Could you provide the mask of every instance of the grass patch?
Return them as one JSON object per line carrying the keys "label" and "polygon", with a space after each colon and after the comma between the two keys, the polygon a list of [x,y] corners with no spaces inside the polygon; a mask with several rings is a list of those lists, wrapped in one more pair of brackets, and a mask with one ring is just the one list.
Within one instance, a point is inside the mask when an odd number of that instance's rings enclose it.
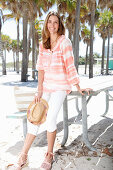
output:
{"label": "grass patch", "polygon": [[[14,63],[13,62],[9,62],[7,63],[6,64],[6,68],[13,68],[14,67]],[[28,66],[28,68],[32,68],[32,61],[29,61]],[[22,62],[21,60],[19,63],[19,67],[21,68]],[[0,62],[0,67],[2,67],[2,64]]]}
{"label": "grass patch", "polygon": [[87,158],[88,161],[92,160],[90,159],[92,158]]}

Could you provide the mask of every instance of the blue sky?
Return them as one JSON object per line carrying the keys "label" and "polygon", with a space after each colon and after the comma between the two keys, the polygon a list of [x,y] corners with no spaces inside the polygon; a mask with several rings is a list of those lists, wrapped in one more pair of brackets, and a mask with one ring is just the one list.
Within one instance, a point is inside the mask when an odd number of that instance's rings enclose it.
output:
{"label": "blue sky", "polygon": [[[8,20],[3,24],[2,29],[2,33],[8,35],[13,39],[16,39],[17,36],[16,21],[12,19],[11,19],[9,20]],[[94,52],[96,52],[100,54],[101,56],[102,50],[102,40],[99,36],[98,33],[95,32],[95,37],[94,44],[93,49],[94,47]],[[80,45],[79,55],[84,56],[85,56],[86,52],[86,44],[82,43],[84,42],[82,41],[81,40]],[[9,61],[12,61],[12,54],[11,52],[6,55],[8,55],[7,59],[7,63]],[[22,39],[22,19],[20,22],[20,39]],[[46,15],[44,13],[42,19],[45,19]],[[113,38],[111,38],[110,43],[113,43]],[[56,12],[55,6],[52,10],[54,9]],[[4,11],[4,14],[8,12],[6,11]],[[106,40],[106,44],[107,46],[107,42]],[[67,34],[66,35],[67,37]]]}

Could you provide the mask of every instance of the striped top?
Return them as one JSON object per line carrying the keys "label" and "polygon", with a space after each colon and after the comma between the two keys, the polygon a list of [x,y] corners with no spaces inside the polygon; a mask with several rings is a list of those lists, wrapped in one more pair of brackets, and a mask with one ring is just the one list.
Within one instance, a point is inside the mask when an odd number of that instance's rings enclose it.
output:
{"label": "striped top", "polygon": [[72,88],[72,85],[78,84],[79,82],[79,78],[76,69],[74,65],[74,60],[72,46],[71,41],[63,35],[58,39],[56,46],[52,49],[53,50],[43,48],[42,42],[41,44],[40,42],[39,49],[39,54],[37,64],[37,69],[40,70],[44,70],[44,74],[43,91],[46,92],[50,92],[58,90],[66,90],[69,94]]}

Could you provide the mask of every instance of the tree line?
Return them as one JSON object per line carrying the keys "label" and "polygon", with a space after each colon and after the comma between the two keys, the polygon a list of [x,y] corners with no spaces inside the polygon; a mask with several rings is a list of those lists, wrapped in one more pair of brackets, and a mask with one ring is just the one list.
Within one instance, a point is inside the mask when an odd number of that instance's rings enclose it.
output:
{"label": "tree line", "polygon": [[[113,1],[109,0],[103,1],[105,0],[44,0],[40,1],[36,0],[28,0],[30,1],[24,0],[1,0],[0,5],[1,8],[0,11],[0,55],[2,59],[2,74],[4,75],[6,74],[6,70],[5,55],[3,55],[4,44],[2,39],[3,35],[2,36],[1,30],[3,22],[10,18],[15,18],[17,25],[17,42],[12,41],[14,46],[16,42],[16,52],[14,52],[16,55],[16,70],[19,74],[19,53],[21,50],[22,54],[21,79],[21,81],[26,81],[27,78],[26,75],[28,71],[29,54],[32,52],[32,70],[34,70],[36,66],[36,62],[38,54],[39,41],[41,36],[41,25],[44,22],[38,19],[43,15],[43,12],[47,12],[52,6],[56,4],[58,13],[60,14],[64,22],[65,26],[68,31],[68,35],[73,45],[74,59],[75,65],[78,71],[79,63],[79,44],[80,40],[87,44],[86,48],[85,69],[85,74],[86,72],[88,60],[89,60],[89,78],[93,78],[93,62],[94,58],[93,45],[95,37],[94,32],[94,27],[103,41],[102,50],[101,75],[104,71],[105,47],[105,40],[108,40],[107,60],[106,65],[106,74],[108,74],[109,56],[109,51],[110,39],[113,34]],[[20,41],[19,24],[21,17],[23,22],[23,38],[21,42]],[[8,8],[11,12],[11,14],[3,15],[3,10]],[[34,79],[34,72],[32,76]],[[88,53],[88,47],[89,49],[89,54]],[[6,49],[8,50],[8,46]]]}

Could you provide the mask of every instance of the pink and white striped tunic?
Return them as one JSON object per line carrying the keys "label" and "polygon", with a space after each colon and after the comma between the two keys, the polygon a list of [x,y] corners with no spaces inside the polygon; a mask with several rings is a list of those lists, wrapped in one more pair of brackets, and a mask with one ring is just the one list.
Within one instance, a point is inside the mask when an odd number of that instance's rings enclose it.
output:
{"label": "pink and white striped tunic", "polygon": [[72,87],[72,85],[79,84],[79,77],[77,73],[76,69],[74,65],[74,60],[72,46],[71,41],[63,35],[58,39],[56,46],[52,49],[53,50],[43,48],[42,42],[41,44],[40,42],[39,49],[39,54],[37,64],[37,69],[40,70],[44,70],[45,73],[44,74],[43,91],[46,92],[52,92],[58,90],[66,90],[68,94],[71,91]]}

